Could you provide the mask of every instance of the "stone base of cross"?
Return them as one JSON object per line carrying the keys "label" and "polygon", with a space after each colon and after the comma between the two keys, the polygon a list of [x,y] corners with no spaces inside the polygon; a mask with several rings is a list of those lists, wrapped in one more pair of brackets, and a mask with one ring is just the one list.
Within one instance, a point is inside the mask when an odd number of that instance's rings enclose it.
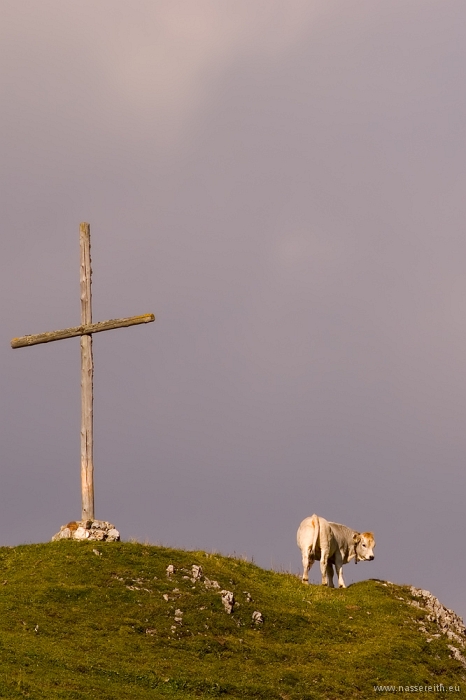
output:
{"label": "stone base of cross", "polygon": [[83,523],[92,523],[83,529],[86,534],[81,539],[89,538],[93,529],[97,532],[98,527],[92,528],[92,524],[107,521],[94,521],[94,476],[93,453],[93,377],[94,369],[92,347],[92,334],[100,332],[155,321],[155,316],[152,314],[92,323],[91,265],[90,244],[90,227],[88,223],[80,223],[80,252],[81,256],[80,277],[81,301],[81,325],[61,330],[15,338],[10,342],[13,349],[79,336],[81,337],[81,477],[82,511],[81,523],[74,530],[64,526],[73,533],[83,527]]}
{"label": "stone base of cross", "polygon": [[59,532],[52,537],[52,541],[67,539],[81,540],[114,542],[120,540],[120,534],[113,524],[107,521],[95,520],[83,520],[81,521],[72,521],[67,524],[62,526]]}

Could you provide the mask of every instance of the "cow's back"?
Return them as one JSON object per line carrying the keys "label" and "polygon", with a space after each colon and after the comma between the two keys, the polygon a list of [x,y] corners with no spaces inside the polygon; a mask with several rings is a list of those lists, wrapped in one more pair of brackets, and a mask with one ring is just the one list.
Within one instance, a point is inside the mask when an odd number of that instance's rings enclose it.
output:
{"label": "cow's back", "polygon": [[332,532],[329,522],[323,518],[315,514],[302,521],[298,529],[297,536],[297,543],[302,552],[306,551],[310,553],[313,559],[320,559],[320,553],[322,548],[331,550],[332,555],[334,550]]}

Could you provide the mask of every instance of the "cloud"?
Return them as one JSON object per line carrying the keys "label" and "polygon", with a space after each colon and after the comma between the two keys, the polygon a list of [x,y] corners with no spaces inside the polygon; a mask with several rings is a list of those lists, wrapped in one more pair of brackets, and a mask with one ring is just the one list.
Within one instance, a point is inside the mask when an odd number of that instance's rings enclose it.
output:
{"label": "cloud", "polygon": [[14,3],[8,3],[5,10],[3,39],[1,80],[13,103],[27,111],[38,109],[40,114],[62,110],[67,117],[81,120],[82,124],[97,123],[111,132],[132,125],[135,138],[140,129],[151,128],[154,142],[175,140],[187,126],[193,114],[204,105],[213,83],[221,80],[222,71],[234,61],[247,60],[250,56],[274,57],[302,37],[314,15],[313,5],[301,0],[292,0],[285,4],[278,0],[246,1],[188,0],[128,3],[114,0],[97,3],[86,1],[74,5],[53,1],[40,3],[24,2],[24,12],[19,14]]}
{"label": "cloud", "polygon": [[268,58],[284,50],[303,35],[313,14],[308,3],[295,0],[285,5],[281,2],[267,0],[253,4],[241,1],[219,3],[215,0],[200,0],[195,3],[185,0],[180,2],[142,3],[143,13],[133,12],[128,5],[121,6],[118,19],[125,33],[118,42],[113,31],[114,51],[106,53],[105,73],[118,100],[125,109],[145,121],[155,119],[153,124],[154,134],[161,128],[165,138],[176,137],[187,124],[191,116],[208,102],[209,93],[216,81],[221,81],[222,72],[233,62],[247,59],[252,55]]}

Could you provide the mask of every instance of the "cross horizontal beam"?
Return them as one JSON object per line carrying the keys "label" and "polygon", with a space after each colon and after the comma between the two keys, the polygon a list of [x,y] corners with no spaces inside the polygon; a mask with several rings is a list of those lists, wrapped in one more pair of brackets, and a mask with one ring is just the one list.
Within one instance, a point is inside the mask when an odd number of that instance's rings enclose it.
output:
{"label": "cross horizontal beam", "polygon": [[86,335],[114,329],[156,321],[154,314],[143,314],[145,315],[136,316],[120,319],[114,319],[90,324],[86,324],[61,330],[43,333],[35,335],[28,335],[12,339],[11,344],[11,348],[16,348],[25,347],[78,336]]}

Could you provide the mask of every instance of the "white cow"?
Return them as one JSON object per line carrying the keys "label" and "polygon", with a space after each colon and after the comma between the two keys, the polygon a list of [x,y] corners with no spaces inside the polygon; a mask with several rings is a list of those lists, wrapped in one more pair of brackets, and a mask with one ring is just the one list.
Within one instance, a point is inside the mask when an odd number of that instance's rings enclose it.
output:
{"label": "white cow", "polygon": [[308,582],[308,572],[315,560],[320,560],[320,565],[322,577],[322,584],[333,588],[334,565],[338,576],[339,587],[345,587],[342,571],[342,566],[354,558],[356,562],[374,560],[373,550],[375,546],[374,534],[370,532],[360,533],[340,524],[330,522],[314,514],[301,522],[297,534],[297,543],[302,552],[303,570],[303,581]]}

